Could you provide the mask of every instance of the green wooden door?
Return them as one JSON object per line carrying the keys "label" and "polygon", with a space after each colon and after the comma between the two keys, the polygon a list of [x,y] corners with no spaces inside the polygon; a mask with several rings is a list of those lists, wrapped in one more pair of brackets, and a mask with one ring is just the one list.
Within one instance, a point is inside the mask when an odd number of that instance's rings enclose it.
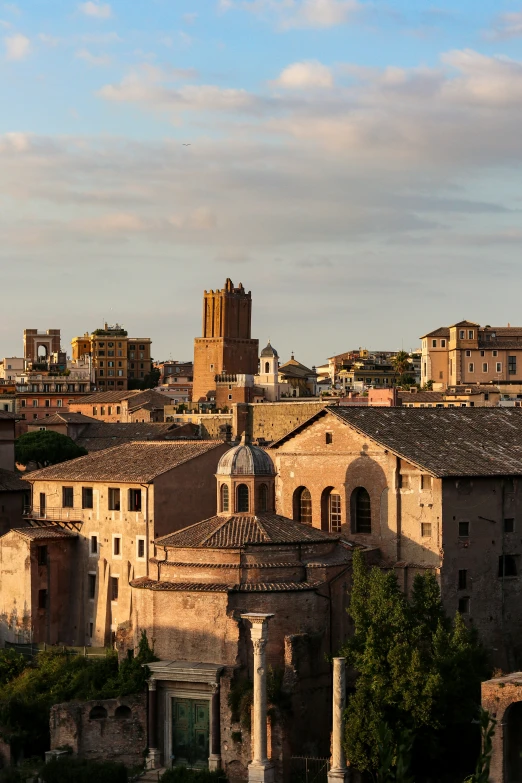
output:
{"label": "green wooden door", "polygon": [[190,767],[207,767],[209,754],[209,701],[196,699],[178,698],[174,697],[172,701],[172,765],[182,765]]}

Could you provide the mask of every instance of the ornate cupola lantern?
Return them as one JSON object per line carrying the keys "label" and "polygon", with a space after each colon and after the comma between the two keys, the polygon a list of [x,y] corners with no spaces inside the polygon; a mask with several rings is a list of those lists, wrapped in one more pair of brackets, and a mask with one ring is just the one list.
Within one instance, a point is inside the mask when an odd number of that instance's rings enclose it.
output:
{"label": "ornate cupola lantern", "polygon": [[248,437],[243,433],[240,443],[233,447],[222,456],[218,464],[216,476],[217,480],[217,514],[226,517],[234,515],[249,515],[253,516],[264,513],[275,513],[275,468],[269,455],[261,447],[253,445]]}

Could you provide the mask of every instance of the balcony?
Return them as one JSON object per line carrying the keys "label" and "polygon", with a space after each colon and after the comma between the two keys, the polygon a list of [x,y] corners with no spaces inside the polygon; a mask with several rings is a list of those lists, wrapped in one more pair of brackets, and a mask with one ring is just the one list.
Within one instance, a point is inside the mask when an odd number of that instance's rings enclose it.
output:
{"label": "balcony", "polygon": [[83,511],[72,508],[45,508],[26,506],[23,511],[23,517],[37,527],[56,526],[72,530],[77,530],[81,529],[83,518]]}

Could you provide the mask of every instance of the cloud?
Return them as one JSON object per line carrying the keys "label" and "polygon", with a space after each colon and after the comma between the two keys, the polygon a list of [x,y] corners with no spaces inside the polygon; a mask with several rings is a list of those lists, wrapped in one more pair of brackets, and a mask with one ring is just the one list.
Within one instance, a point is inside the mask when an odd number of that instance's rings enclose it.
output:
{"label": "cloud", "polygon": [[261,17],[275,17],[279,29],[306,28],[325,29],[348,23],[363,9],[362,4],[356,0],[219,0],[218,8],[222,13],[235,9],[247,11]]}
{"label": "cloud", "polygon": [[198,13],[192,13],[187,13],[183,14],[182,18],[185,23],[189,25],[193,25],[198,17]]}
{"label": "cloud", "polygon": [[497,19],[496,23],[491,30],[485,31],[485,37],[495,40],[507,40],[520,37],[522,36],[522,11],[517,12],[508,12],[500,15]]}
{"label": "cloud", "polygon": [[21,34],[15,34],[4,39],[6,54],[6,59],[13,61],[20,61],[25,59],[30,53],[31,46],[29,38]]}
{"label": "cloud", "polygon": [[284,88],[294,89],[315,88],[329,88],[333,86],[333,79],[332,74],[329,68],[317,61],[310,61],[306,62],[297,62],[286,67],[275,81],[274,84]]}
{"label": "cloud", "polygon": [[85,15],[93,18],[102,19],[108,19],[112,17],[112,10],[110,5],[101,3],[93,2],[90,0],[87,2],[80,3],[79,10]]}
{"label": "cloud", "polygon": [[44,44],[54,48],[60,43],[60,39],[56,37],[43,33],[38,34],[38,39]]}
{"label": "cloud", "polygon": [[92,54],[89,50],[85,49],[81,49],[76,52],[75,57],[82,60],[88,64],[94,66],[104,66],[109,64],[111,60],[110,56],[106,54],[100,54],[96,55]]}

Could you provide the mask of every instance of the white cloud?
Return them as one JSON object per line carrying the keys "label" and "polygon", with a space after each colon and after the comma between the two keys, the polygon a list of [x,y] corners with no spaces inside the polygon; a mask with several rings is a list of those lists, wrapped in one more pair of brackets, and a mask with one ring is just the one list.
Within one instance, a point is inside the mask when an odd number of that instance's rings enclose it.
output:
{"label": "white cloud", "polygon": [[76,52],[76,58],[80,59],[93,66],[104,66],[109,64],[111,60],[110,56],[106,54],[100,54],[96,55],[92,54],[89,50],[85,49],[81,49]]}
{"label": "white cloud", "polygon": [[329,68],[323,64],[317,61],[307,61],[294,63],[286,67],[281,73],[274,83],[280,87],[292,89],[319,88],[329,88],[333,86],[333,77]]}
{"label": "white cloud", "polygon": [[38,39],[43,43],[51,47],[56,47],[60,43],[60,39],[56,37],[43,33],[38,34]]}
{"label": "white cloud", "polygon": [[495,25],[492,30],[488,30],[485,34],[487,38],[491,38],[497,40],[505,40],[522,37],[522,11],[517,12],[508,12],[500,15]]}
{"label": "white cloud", "polygon": [[79,8],[82,13],[87,16],[99,19],[109,19],[112,15],[112,10],[110,5],[101,3],[93,2],[90,0],[87,2],[80,3]]}
{"label": "white cloud", "polygon": [[357,0],[219,0],[218,8],[222,12],[238,9],[244,10],[262,17],[267,16],[274,16],[280,29],[301,28],[309,28],[324,29],[348,23],[364,6]]}
{"label": "white cloud", "polygon": [[31,48],[30,39],[21,34],[15,34],[4,39],[6,54],[6,59],[13,61],[20,61],[25,59],[29,54]]}

